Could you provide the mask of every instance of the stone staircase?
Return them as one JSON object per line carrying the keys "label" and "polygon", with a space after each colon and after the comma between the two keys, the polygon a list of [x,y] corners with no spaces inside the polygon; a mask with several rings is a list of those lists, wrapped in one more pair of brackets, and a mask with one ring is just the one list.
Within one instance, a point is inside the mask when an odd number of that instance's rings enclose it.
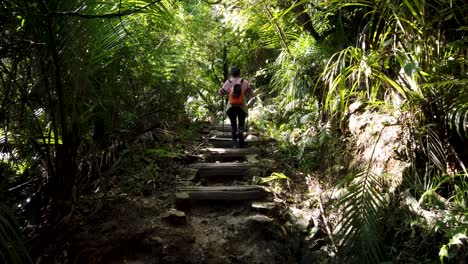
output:
{"label": "stone staircase", "polygon": [[183,211],[187,211],[199,201],[214,201],[221,202],[225,201],[247,202],[271,201],[272,196],[268,189],[262,186],[250,184],[252,176],[259,172],[259,168],[258,159],[261,154],[261,150],[257,147],[264,141],[260,139],[252,133],[245,133],[247,148],[232,148],[230,125],[215,125],[204,131],[207,135],[204,140],[212,146],[201,150],[201,156],[204,162],[194,163],[187,167],[193,174],[189,181],[186,181],[177,187],[176,199],[175,203],[176,209]]}

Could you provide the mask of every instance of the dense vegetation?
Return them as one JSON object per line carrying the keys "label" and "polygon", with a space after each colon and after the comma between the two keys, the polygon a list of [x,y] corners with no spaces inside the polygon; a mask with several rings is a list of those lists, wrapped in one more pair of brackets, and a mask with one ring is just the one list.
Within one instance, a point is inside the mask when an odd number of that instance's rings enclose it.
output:
{"label": "dense vegetation", "polygon": [[[185,128],[191,122],[216,120],[220,115],[222,103],[217,94],[220,84],[227,78],[229,65],[239,65],[245,77],[253,82],[257,96],[252,103],[251,122],[277,140],[293,170],[316,174],[325,187],[342,186],[346,191],[331,207],[345,211],[330,233],[336,252],[330,258],[356,263],[385,261],[404,262],[464,261],[468,253],[466,242],[468,189],[466,165],[468,161],[468,3],[460,0],[439,0],[369,1],[365,0],[237,1],[114,0],[102,1],[69,0],[31,1],[5,0],[0,2],[0,169],[0,259],[6,263],[23,263],[28,259],[26,251],[14,246],[21,241],[18,229],[6,207],[24,207],[16,212],[25,235],[46,230],[71,214],[73,206],[80,196],[100,189],[105,193],[107,177],[114,173],[128,148],[145,141],[162,139],[166,130]],[[349,129],[353,105],[364,111],[395,117],[396,123],[385,122],[377,140],[385,127],[398,126],[404,133],[397,156],[406,164],[402,175],[378,174],[371,170],[372,157],[365,163],[355,164],[348,158],[356,147]],[[414,198],[421,215],[401,203],[408,196]]]}

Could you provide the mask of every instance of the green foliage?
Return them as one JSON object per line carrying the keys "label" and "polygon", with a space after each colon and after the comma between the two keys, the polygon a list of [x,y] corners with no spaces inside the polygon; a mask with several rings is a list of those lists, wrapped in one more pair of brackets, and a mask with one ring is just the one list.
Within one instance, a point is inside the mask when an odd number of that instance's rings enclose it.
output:
{"label": "green foliage", "polygon": [[316,78],[319,74],[318,72],[324,59],[327,55],[326,50],[322,48],[316,42],[310,35],[303,34],[289,44],[289,51],[284,51],[279,55],[274,64],[275,70],[270,88],[272,93],[277,95],[281,94],[282,99],[280,103],[282,107],[291,108],[290,104],[301,103],[302,100],[307,101],[312,99],[307,96],[315,94],[313,89]]}
{"label": "green foliage", "polygon": [[[2,31],[0,35],[0,149],[11,154],[1,163],[2,177],[0,185],[4,190],[33,176],[46,184],[50,200],[70,199],[74,189],[82,190],[91,181],[98,181],[117,165],[136,166],[141,170],[122,171],[124,190],[136,191],[146,185],[152,185],[152,191],[164,188],[164,161],[180,157],[177,151],[166,146],[174,142],[164,140],[164,133],[153,133],[157,128],[179,126],[187,118],[213,121],[224,117],[223,104],[217,93],[227,74],[228,66],[237,64],[258,94],[248,120],[277,140],[291,168],[320,171],[332,183],[339,181],[351,158],[346,154],[349,105],[357,99],[384,111],[388,108],[401,112],[403,125],[409,129],[410,137],[402,158],[411,163],[405,174],[400,189],[409,189],[426,209],[433,210],[444,207],[455,220],[443,221],[438,230],[447,238],[441,244],[441,258],[461,259],[466,249],[461,245],[466,229],[456,227],[466,213],[468,185],[466,181],[467,172],[468,108],[466,41],[468,5],[462,1],[423,1],[415,0],[393,1],[341,0],[267,1],[247,0],[209,4],[204,1],[171,1],[112,0],[103,2],[77,0],[3,1],[0,5]],[[380,177],[367,172],[354,174],[345,180],[347,192],[337,206],[345,212],[336,231],[345,260],[371,262],[387,259],[388,255],[380,246],[380,213],[385,204]],[[262,180],[277,187],[289,179],[283,174],[276,173]],[[146,145],[154,141],[161,143],[135,154],[127,146]]]}
{"label": "green foliage", "polygon": [[267,183],[272,187],[275,192],[281,192],[282,189],[281,184],[282,186],[285,182],[289,187],[289,181],[290,179],[283,173],[274,172],[269,176],[260,178],[260,183]]}
{"label": "green foliage", "polygon": [[[466,18],[459,10],[466,10],[467,6],[461,2],[443,1],[428,2],[414,1],[389,2],[382,1],[325,1],[320,4],[330,14],[338,12],[349,19],[358,16],[360,22],[351,27],[344,18],[341,25],[352,32],[356,30],[355,40],[331,56],[323,70],[322,78],[316,83],[316,89],[322,90],[322,98],[318,97],[322,104],[324,113],[331,119],[342,120],[346,118],[349,104],[357,99],[377,105],[384,101],[405,112],[410,118],[411,138],[405,158],[413,164],[404,175],[402,188],[411,188],[423,206],[433,208],[440,206],[439,197],[441,193],[451,206],[465,203],[466,186],[463,179],[455,176],[459,173],[466,175],[464,152],[459,146],[466,144],[465,137],[466,90],[463,85],[466,81],[465,43],[463,28]],[[352,222],[362,223],[363,215],[367,214],[373,219],[378,219],[377,208],[368,207],[363,214],[351,214],[343,228],[345,235]],[[379,251],[370,245],[364,259],[376,261]],[[352,188],[353,194],[357,190],[365,192],[367,180],[357,180],[359,188]],[[362,234],[357,231],[348,234]],[[447,225],[444,231],[450,230]],[[461,34],[453,34],[456,30]],[[369,198],[372,192],[367,192]],[[375,201],[371,198],[368,202]]]}
{"label": "green foliage", "polygon": [[128,193],[142,195],[159,194],[157,193],[165,192],[174,185],[175,177],[170,173],[174,173],[173,164],[174,160],[182,156],[176,145],[168,142],[165,146],[157,145],[146,149],[138,148],[128,153],[123,159],[118,169],[116,174],[119,178],[117,184],[121,191]]}
{"label": "green foliage", "polygon": [[452,109],[448,111],[447,117],[447,121],[449,129],[456,132],[460,137],[468,138],[468,104],[466,98],[461,98],[460,97],[459,102],[455,102]]}
{"label": "green foliage", "polygon": [[[180,122],[185,117],[184,104],[192,86],[184,85],[191,73],[186,71],[194,61],[184,61],[191,55],[190,44],[185,38],[187,34],[181,30],[186,21],[178,19],[187,7],[192,10],[198,5],[166,1],[155,1],[150,4],[144,1],[115,1],[99,2],[67,0],[31,4],[24,2],[7,1],[1,4],[5,15],[0,46],[9,48],[0,57],[0,90],[1,102],[0,119],[2,135],[2,144],[14,148],[8,162],[30,166],[32,171],[43,172],[33,176],[38,177],[49,186],[48,191],[53,200],[71,199],[72,190],[77,183],[88,183],[113,166],[127,144],[148,130]],[[87,186],[77,186],[79,191]],[[204,5],[204,15],[208,14]]]}
{"label": "green foliage", "polygon": [[146,154],[157,157],[158,158],[162,158],[166,159],[168,158],[170,159],[175,158],[180,156],[180,154],[176,152],[175,152],[171,149],[166,148],[162,147],[162,148],[145,149],[145,153]]}
{"label": "green foliage", "polygon": [[466,244],[468,240],[467,234],[468,232],[468,222],[458,219],[456,216],[452,215],[444,222],[440,222],[437,224],[437,228],[440,228],[446,231],[445,236],[445,240],[449,241],[441,246],[439,253],[440,262],[443,263],[447,260],[451,263],[455,263],[465,260],[468,253],[468,248]]}
{"label": "green foliage", "polygon": [[342,249],[341,253],[343,258],[348,260],[345,262],[360,263],[378,263],[385,259],[382,251],[381,222],[381,212],[386,203],[383,193],[383,188],[380,177],[369,172],[361,172],[351,175],[345,180],[346,186],[346,192],[339,200],[337,206],[340,213],[340,219],[334,232],[336,235]]}

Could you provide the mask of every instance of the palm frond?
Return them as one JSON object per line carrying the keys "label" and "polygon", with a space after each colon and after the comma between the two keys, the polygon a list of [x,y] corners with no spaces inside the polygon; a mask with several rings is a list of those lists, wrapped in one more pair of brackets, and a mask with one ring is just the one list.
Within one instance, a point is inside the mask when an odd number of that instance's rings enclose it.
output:
{"label": "palm frond", "polygon": [[424,148],[425,146],[425,153],[433,165],[434,164],[442,173],[446,172],[447,165],[446,154],[444,150],[444,145],[434,126],[428,125],[426,127],[426,134]]}
{"label": "palm frond", "polygon": [[[382,208],[385,203],[384,197],[382,191],[383,187],[379,176],[368,172],[360,172],[350,176],[348,180],[348,185],[346,189],[346,194],[342,196],[337,204],[341,215],[334,232],[342,252],[341,257],[344,259],[352,258],[351,262],[360,263],[378,263],[383,257],[381,245],[380,214]],[[348,256],[349,252],[353,252],[352,257]]]}
{"label": "palm frond", "polygon": [[309,95],[314,92],[314,70],[319,67],[326,53],[315,41],[311,36],[304,34],[297,39],[291,42],[289,46],[289,52],[283,50],[276,59],[274,66],[276,69],[271,81],[271,87],[274,92],[284,95],[283,105],[287,105],[295,101],[306,98]]}
{"label": "palm frond", "polygon": [[448,113],[447,117],[447,121],[449,129],[456,132],[460,137],[467,138],[468,136],[468,103],[461,103],[459,104],[455,104],[452,108]]}

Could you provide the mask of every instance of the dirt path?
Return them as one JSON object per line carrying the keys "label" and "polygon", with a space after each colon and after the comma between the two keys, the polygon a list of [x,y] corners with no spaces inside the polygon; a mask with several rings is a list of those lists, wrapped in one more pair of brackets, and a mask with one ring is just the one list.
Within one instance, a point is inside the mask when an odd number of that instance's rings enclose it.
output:
{"label": "dirt path", "polygon": [[190,165],[194,173],[191,177],[191,181],[183,181],[183,185],[178,186],[176,206],[181,210],[185,211],[187,225],[181,228],[190,230],[193,237],[192,252],[188,263],[291,263],[293,258],[286,244],[285,234],[280,225],[276,224],[272,214],[252,207],[252,203],[265,202],[271,202],[273,198],[266,188],[251,184],[251,179],[259,170],[260,149],[256,148],[257,141],[248,139],[249,147],[240,149],[227,148],[231,145],[230,133],[227,127],[212,127],[217,132],[211,133],[209,140],[214,148],[208,148],[202,151],[204,161]]}
{"label": "dirt path", "polygon": [[89,208],[96,207],[96,200],[89,199],[89,206],[82,204],[76,208],[76,218],[55,241],[68,241],[63,245],[48,243],[46,251],[56,255],[44,256],[44,264],[53,259],[57,263],[65,263],[64,258],[75,263],[197,263],[307,263],[301,261],[304,234],[294,233],[294,227],[286,224],[284,209],[273,201],[273,196],[267,188],[254,184],[256,178],[265,175],[263,142],[252,136],[248,137],[249,148],[236,149],[228,148],[231,144],[228,134],[219,127],[212,127],[202,142],[197,143],[205,148],[189,155],[199,157],[189,164],[185,165],[181,173],[171,176],[174,180],[172,184],[163,187],[164,193],[140,196],[116,192],[114,196],[106,198],[95,212],[89,212]]}

